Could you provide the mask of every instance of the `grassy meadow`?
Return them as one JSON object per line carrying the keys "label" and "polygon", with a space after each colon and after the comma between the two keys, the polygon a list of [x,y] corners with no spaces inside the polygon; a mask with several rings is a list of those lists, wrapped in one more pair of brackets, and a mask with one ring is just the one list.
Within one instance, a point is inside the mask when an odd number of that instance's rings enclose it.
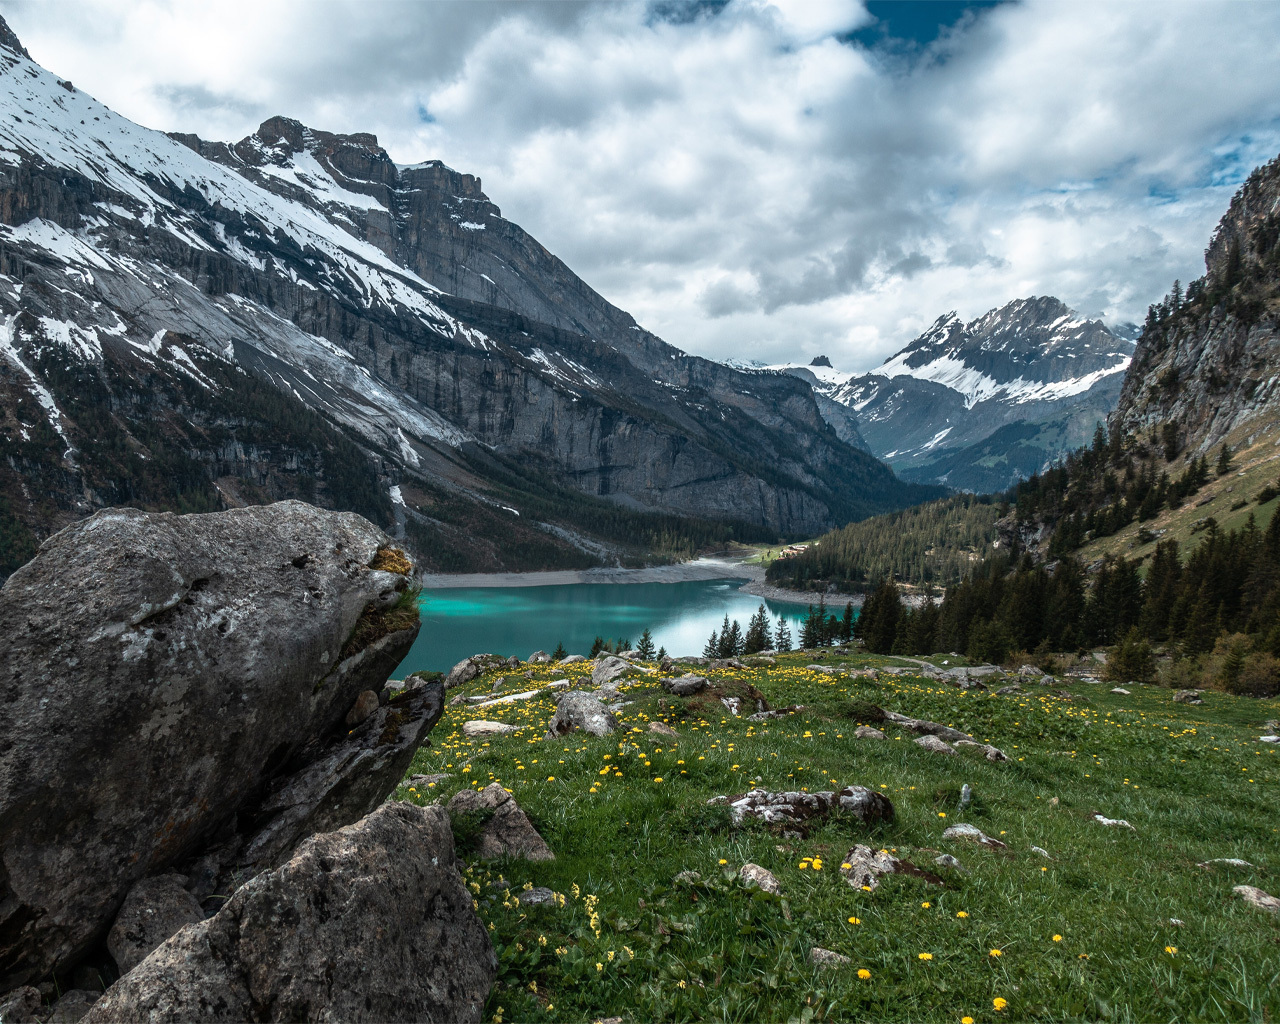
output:
{"label": "grassy meadow", "polygon": [[[781,656],[776,667],[709,672],[719,694],[761,692],[774,708],[804,705],[786,718],[760,722],[734,717],[714,695],[673,698],[651,677],[623,687],[622,728],[611,737],[542,738],[555,707],[550,695],[481,709],[451,704],[410,770],[448,776],[435,784],[399,788],[397,798],[429,803],[497,781],[512,792],[556,853],[554,862],[484,862],[464,853],[467,877],[501,964],[484,1019],[498,1021],[694,1020],[773,1021],[888,1020],[975,1022],[1012,1020],[1269,1021],[1280,1018],[1280,920],[1232,896],[1237,883],[1280,890],[1280,752],[1257,740],[1265,720],[1280,717],[1280,703],[1206,692],[1204,705],[1173,704],[1170,690],[1135,686],[1126,697],[1097,684],[1035,685],[1004,696],[907,675],[860,678],[808,670],[814,653]],[[853,783],[880,790],[896,805],[896,820],[873,828],[837,814],[799,837],[756,823],[733,829],[727,810],[707,800],[754,787],[832,791]],[[926,751],[889,721],[884,741],[852,737],[872,705],[953,726],[1001,748],[1011,760],[992,764],[973,751],[954,756]],[[941,885],[905,875],[887,875],[873,893],[850,887],[838,868],[854,842],[886,849],[943,878]],[[532,681],[508,671],[505,692],[526,690],[556,679],[589,680],[590,664],[532,666]],[[946,826],[969,821],[1009,846],[1001,851],[941,837]],[[744,886],[736,872],[747,861],[766,867],[781,883],[781,897]],[[510,735],[467,740],[461,725],[473,717],[515,724]],[[822,662],[846,669],[904,664],[896,659],[826,654]],[[845,967],[819,969],[808,960],[815,945],[851,958]],[[532,885],[556,891],[554,903],[522,907],[517,897]],[[486,694],[500,672],[490,672],[448,696]],[[1240,858],[1255,867],[1196,866],[1213,858]],[[941,853],[957,856],[963,871],[934,866]],[[1133,829],[1096,823],[1094,813],[1130,822]],[[959,808],[963,784],[972,786],[972,804]],[[667,723],[679,736],[651,732],[654,722]]]}

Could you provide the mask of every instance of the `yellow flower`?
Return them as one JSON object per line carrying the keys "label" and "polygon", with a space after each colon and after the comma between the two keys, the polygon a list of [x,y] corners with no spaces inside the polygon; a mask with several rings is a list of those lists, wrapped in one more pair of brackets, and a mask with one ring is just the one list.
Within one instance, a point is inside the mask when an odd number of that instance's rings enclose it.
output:
{"label": "yellow flower", "polygon": [[613,961],[615,957],[615,951],[611,950],[607,952],[607,958],[609,962]]}
{"label": "yellow flower", "polygon": [[601,962],[597,962],[595,965],[597,972],[603,972],[603,965]]}
{"label": "yellow flower", "polygon": [[931,902],[926,901],[921,904],[922,908],[927,909],[931,908]]}
{"label": "yellow flower", "polygon": [[863,968],[858,970],[857,975],[861,980],[867,980],[871,978],[871,973],[867,968]]}
{"label": "yellow flower", "polygon": [[841,864],[841,870],[850,870],[852,866],[849,862],[845,862]]}
{"label": "yellow flower", "polygon": [[1082,953],[1078,955],[1079,960],[1080,959],[1089,959],[1089,954],[1085,953]]}
{"label": "yellow flower", "polygon": [[661,777],[656,777],[653,779],[654,783],[659,783],[663,782],[663,778]]}
{"label": "yellow flower", "polygon": [[728,861],[722,858],[718,861],[719,865],[727,865]]}
{"label": "yellow flower", "polygon": [[798,864],[798,870],[806,870],[809,866],[809,862],[803,861]]}
{"label": "yellow flower", "polygon": [[947,816],[945,812],[938,812],[938,817],[943,818]]}
{"label": "yellow flower", "polygon": [[548,776],[547,781],[550,782],[556,781],[554,776]]}
{"label": "yellow flower", "polygon": [[856,916],[852,916],[847,919],[849,924],[857,925],[861,923],[860,919]]}
{"label": "yellow flower", "polygon": [[961,1018],[961,1024],[974,1024],[974,1019],[970,1016],[965,1016]]}
{"label": "yellow flower", "polygon": [[1002,956],[1002,950],[995,948],[989,950],[989,955],[992,957],[998,957]]}
{"label": "yellow flower", "polygon": [[1008,1003],[1007,999],[1000,997],[995,997],[993,1000],[993,1006],[998,1011],[1002,1011],[1007,1007]]}
{"label": "yellow flower", "polygon": [[918,959],[925,961],[929,961],[933,959],[933,955],[931,953],[923,952],[918,954]]}
{"label": "yellow flower", "polygon": [[958,911],[956,917],[961,919],[966,918],[969,916],[967,912],[963,911]]}
{"label": "yellow flower", "polygon": [[589,793],[596,793],[598,789],[594,786],[593,786],[589,788]]}
{"label": "yellow flower", "polygon": [[1063,936],[1060,934],[1054,934],[1052,937],[1052,941],[1056,942],[1060,942],[1063,940]]}
{"label": "yellow flower", "polygon": [[1176,955],[1178,952],[1178,948],[1175,946],[1165,946],[1165,952],[1171,955]]}

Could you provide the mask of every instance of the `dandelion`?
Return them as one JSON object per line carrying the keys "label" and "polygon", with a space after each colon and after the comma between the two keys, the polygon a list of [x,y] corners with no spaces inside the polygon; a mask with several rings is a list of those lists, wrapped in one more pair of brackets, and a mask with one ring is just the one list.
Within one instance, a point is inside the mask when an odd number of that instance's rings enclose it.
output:
{"label": "dandelion", "polygon": [[1052,937],[1052,941],[1056,943],[1063,941],[1063,936],[1060,934],[1054,934]]}
{"label": "dandelion", "polygon": [[857,975],[861,980],[867,980],[871,978],[871,973],[867,968],[863,968],[858,970]]}
{"label": "dandelion", "polygon": [[967,912],[963,911],[956,912],[956,917],[962,919],[966,918],[969,916]]}
{"label": "dandelion", "polygon": [[1007,999],[1000,997],[995,997],[993,1000],[993,1006],[998,1011],[1003,1011],[1008,1005]]}
{"label": "dandelion", "polygon": [[553,782],[555,781],[555,777],[553,776],[548,776],[547,781],[549,782]]}
{"label": "dandelion", "polygon": [[1002,950],[997,948],[989,949],[989,956],[992,957],[997,958],[1002,956]]}
{"label": "dandelion", "polygon": [[656,777],[653,779],[654,783],[661,783],[663,782],[663,778],[661,777]]}
{"label": "dandelion", "polygon": [[727,865],[728,861],[722,858],[718,861],[719,865]]}
{"label": "dandelion", "polygon": [[965,1016],[961,1018],[961,1024],[974,1024],[974,1018],[970,1016]]}
{"label": "dandelion", "polygon": [[943,818],[947,816],[945,812],[938,812],[938,817]]}
{"label": "dandelion", "polygon": [[1174,955],[1178,954],[1178,948],[1175,946],[1166,946],[1165,951],[1167,954]]}
{"label": "dandelion", "polygon": [[918,959],[925,961],[929,961],[933,959],[933,955],[931,953],[923,952],[918,954]]}
{"label": "dandelion", "polygon": [[851,870],[852,866],[849,862],[845,862],[841,864],[841,870]]}
{"label": "dandelion", "polygon": [[1089,954],[1085,953],[1078,954],[1078,959],[1089,959]]}
{"label": "dandelion", "polygon": [[926,901],[921,904],[921,908],[927,909],[931,908],[931,902]]}
{"label": "dandelion", "polygon": [[849,924],[856,925],[861,924],[860,918],[854,916],[850,916],[847,920]]}

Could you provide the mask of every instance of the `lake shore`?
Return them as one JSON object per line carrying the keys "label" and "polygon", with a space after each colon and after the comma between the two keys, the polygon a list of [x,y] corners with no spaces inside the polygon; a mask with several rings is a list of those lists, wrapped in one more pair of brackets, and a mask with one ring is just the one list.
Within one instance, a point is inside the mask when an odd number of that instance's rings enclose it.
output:
{"label": "lake shore", "polygon": [[430,574],[422,576],[419,581],[423,589],[468,588],[504,588],[548,586],[578,584],[614,584],[675,583],[734,578],[763,583],[764,571],[761,566],[725,558],[700,558],[689,562],[635,569],[617,568],[596,568],[584,570],[561,570],[534,572],[451,574]]}

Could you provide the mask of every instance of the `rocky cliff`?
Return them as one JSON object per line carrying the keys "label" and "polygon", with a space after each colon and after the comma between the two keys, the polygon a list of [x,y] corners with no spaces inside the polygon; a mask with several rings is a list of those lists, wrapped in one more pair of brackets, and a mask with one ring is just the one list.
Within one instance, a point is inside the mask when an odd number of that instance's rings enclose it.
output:
{"label": "rocky cliff", "polygon": [[630,540],[681,532],[685,520],[727,521],[764,534],[803,533],[917,500],[929,492],[900,483],[882,463],[845,443],[824,420],[807,386],[782,374],[747,374],[674,350],[606,301],[490,202],[477,179],[434,162],[398,167],[370,134],[334,135],[275,117],[235,145],[157,133],[133,124],[30,60],[11,35],[0,39],[0,94],[13,115],[0,124],[0,518],[0,573],[20,562],[49,531],[103,506],[125,503],[180,510],[210,510],[291,496],[360,512],[405,538],[434,569],[593,563]]}
{"label": "rocky cliff", "polygon": [[1185,292],[1178,286],[1150,311],[1111,424],[1125,434],[1163,433],[1166,423],[1179,437],[1178,445],[1203,453],[1238,428],[1256,420],[1271,423],[1280,407],[1280,198],[1280,157],[1255,170],[1234,196],[1205,253],[1206,275],[1188,285]]}

